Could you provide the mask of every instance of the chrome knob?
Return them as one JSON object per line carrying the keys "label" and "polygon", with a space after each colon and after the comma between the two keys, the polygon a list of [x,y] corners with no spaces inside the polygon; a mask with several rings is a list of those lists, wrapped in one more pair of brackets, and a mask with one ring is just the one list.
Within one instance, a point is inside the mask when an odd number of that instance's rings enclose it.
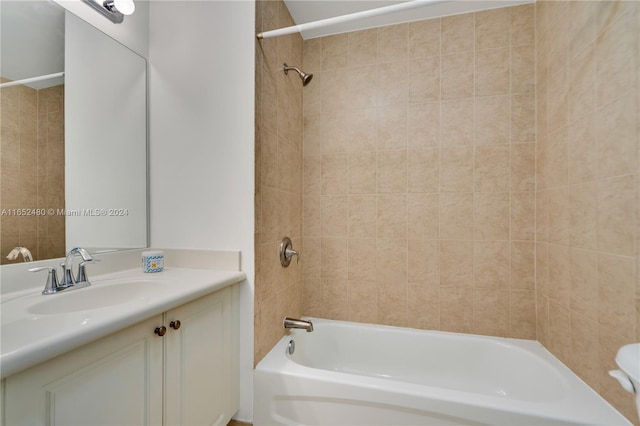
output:
{"label": "chrome knob", "polygon": [[167,330],[165,326],[155,327],[154,333],[161,337],[165,335]]}
{"label": "chrome knob", "polygon": [[181,326],[181,322],[179,320],[175,320],[170,322],[170,327],[175,330],[178,330]]}

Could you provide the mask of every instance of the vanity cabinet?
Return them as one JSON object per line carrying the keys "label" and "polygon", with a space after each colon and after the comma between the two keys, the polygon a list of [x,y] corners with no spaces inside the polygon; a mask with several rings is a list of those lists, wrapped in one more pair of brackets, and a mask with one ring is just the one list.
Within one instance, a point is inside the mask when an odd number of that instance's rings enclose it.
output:
{"label": "vanity cabinet", "polygon": [[6,378],[3,384],[3,424],[8,425],[197,425],[226,424],[237,410],[239,402],[237,286],[231,286],[151,318],[70,352]]}

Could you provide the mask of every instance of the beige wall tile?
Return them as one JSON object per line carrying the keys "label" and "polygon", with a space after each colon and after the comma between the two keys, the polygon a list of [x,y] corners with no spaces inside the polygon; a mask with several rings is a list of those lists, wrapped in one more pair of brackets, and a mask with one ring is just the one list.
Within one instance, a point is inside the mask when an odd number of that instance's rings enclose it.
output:
{"label": "beige wall tile", "polygon": [[518,143],[535,141],[536,136],[535,133],[536,129],[535,116],[535,95],[531,93],[527,94],[518,94],[512,96],[511,113],[511,120],[512,142]]}
{"label": "beige wall tile", "polygon": [[349,156],[349,178],[348,182],[350,194],[372,194],[376,193],[377,157],[376,152],[357,152]]}
{"label": "beige wall tile", "polygon": [[379,195],[377,205],[377,238],[407,238],[407,196],[403,194],[401,195]]}
{"label": "beige wall tile", "polygon": [[408,68],[406,63],[399,63],[391,62],[377,65],[377,86],[378,84],[376,104],[379,106],[394,105],[405,106],[407,101],[407,94],[409,81],[408,78]]}
{"label": "beige wall tile", "polygon": [[597,331],[598,327],[597,323],[593,320],[575,313],[572,310],[571,317],[571,339],[572,355],[570,361],[571,368],[589,385],[595,389],[599,389],[599,348],[598,335]]}
{"label": "beige wall tile", "polygon": [[496,145],[509,144],[510,140],[511,117],[510,100],[508,96],[492,96],[488,97],[476,97],[475,102],[475,145]]}
{"label": "beige wall tile", "polygon": [[633,93],[628,94],[601,108],[596,115],[596,131],[598,167],[598,178],[604,178],[633,173],[637,173],[639,135],[638,128],[638,121],[639,111],[638,107],[639,97]]}
{"label": "beige wall tile", "polygon": [[347,280],[347,274],[348,256],[344,256],[348,249],[346,238],[323,238],[321,241],[321,276],[323,279],[340,280]]}
{"label": "beige wall tile", "polygon": [[570,364],[572,354],[571,347],[571,326],[569,309],[550,300],[549,307],[549,350],[555,355],[565,364]]}
{"label": "beige wall tile", "polygon": [[441,57],[441,87],[442,99],[456,99],[469,98],[473,96],[474,80],[474,56],[473,52],[465,52],[445,55]]}
{"label": "beige wall tile", "polygon": [[530,93],[535,91],[535,44],[528,44],[530,45],[515,46],[511,48],[511,89],[512,93]]}
{"label": "beige wall tile", "polygon": [[513,241],[511,244],[511,289],[526,290],[531,291],[535,290],[535,286],[536,272],[535,268],[536,264],[535,257],[535,243],[527,241]]}
{"label": "beige wall tile", "polygon": [[510,165],[510,146],[477,146],[475,150],[474,188],[476,192],[495,192],[508,191],[510,186],[510,176],[511,172]]}
{"label": "beige wall tile", "polygon": [[439,204],[440,194],[410,194],[407,195],[407,226],[409,238],[424,239],[431,239],[435,240],[439,239]]}
{"label": "beige wall tile", "polygon": [[476,51],[475,64],[475,92],[476,96],[484,96],[508,94],[510,86],[510,53],[509,48],[496,48],[492,49],[480,50]]}
{"label": "beige wall tile", "polygon": [[474,287],[478,288],[497,289],[508,289],[510,280],[510,249],[509,242],[505,241],[476,241],[474,244],[473,254],[474,258],[473,265],[474,266],[473,283]]}
{"label": "beige wall tile", "polygon": [[473,203],[473,238],[476,240],[508,240],[510,236],[510,198],[509,193],[475,193]]}
{"label": "beige wall tile", "polygon": [[474,49],[474,18],[473,13],[446,17],[441,19],[441,42],[442,54],[471,51]]}
{"label": "beige wall tile", "polygon": [[570,281],[571,285],[570,290],[570,304],[571,312],[578,314],[595,322],[598,317],[598,271],[597,252],[573,248],[570,250]]}
{"label": "beige wall tile", "polygon": [[598,153],[596,144],[594,115],[590,114],[573,123],[568,130],[568,146],[567,150],[568,162],[568,180],[570,184],[584,182],[594,180],[597,175]]}
{"label": "beige wall tile", "polygon": [[594,51],[593,46],[589,47],[570,60],[568,69],[569,77],[569,97],[568,101],[569,115],[569,121],[572,122],[595,110],[596,102],[596,87]]}
{"label": "beige wall tile", "polygon": [[377,198],[374,194],[370,196],[349,196],[348,231],[350,238],[375,238],[377,230]]}
{"label": "beige wall tile", "polygon": [[602,325],[624,337],[631,339],[635,338],[634,327],[634,317],[635,313],[634,298],[634,259],[627,257],[598,254],[598,322]]}
{"label": "beige wall tile", "polygon": [[407,243],[406,239],[394,239],[378,238],[376,241],[376,273],[378,283],[390,283],[394,282],[407,283]]}
{"label": "beige wall tile", "polygon": [[369,323],[375,323],[377,319],[377,291],[375,281],[359,281],[355,280],[348,282],[348,302],[349,310],[348,317],[349,321]]}
{"label": "beige wall tile", "polygon": [[525,4],[527,5],[518,6],[510,8],[511,16],[511,26],[510,30],[511,34],[511,45],[514,46],[532,44],[535,42],[535,6],[532,4]]}
{"label": "beige wall tile", "polygon": [[440,191],[445,192],[473,192],[473,167],[474,163],[473,148],[469,146],[455,147],[442,149],[441,153],[440,180]]}
{"label": "beige wall tile", "polygon": [[439,170],[440,150],[436,149],[421,151],[407,151],[407,191],[411,193],[438,193],[440,181]]}
{"label": "beige wall tile", "polygon": [[570,271],[567,267],[570,263],[571,259],[568,247],[551,244],[549,246],[549,296],[552,301],[565,307],[569,307],[570,301],[570,296],[571,280]]}
{"label": "beige wall tile", "polygon": [[474,220],[474,199],[472,193],[440,193],[440,238],[450,240],[473,240]]}
{"label": "beige wall tile", "polygon": [[322,156],[321,183],[322,181],[321,188],[322,194],[328,195],[345,194],[348,192],[348,179],[349,159],[348,155],[336,154]]}
{"label": "beige wall tile", "polygon": [[515,191],[534,191],[536,187],[535,173],[536,169],[535,144],[514,144],[511,148],[511,189]]}
{"label": "beige wall tile", "polygon": [[[463,241],[441,240],[440,247],[440,280],[441,286],[448,287],[471,287],[473,284],[473,243],[470,241]],[[445,302],[441,298],[441,303]],[[441,297],[444,295],[441,291]]]}
{"label": "beige wall tile", "polygon": [[[317,196],[305,195],[303,198],[302,218],[303,236],[318,237],[322,236],[322,196]],[[264,238],[271,240],[275,239],[274,235],[276,234],[272,227],[276,226],[271,222],[273,214],[271,209],[279,207],[275,204],[271,204],[263,208],[263,220],[266,234]],[[263,196],[263,206],[266,199]]]}
{"label": "beige wall tile", "polygon": [[379,151],[377,158],[377,193],[406,193],[407,189],[407,155],[406,151]]}
{"label": "beige wall tile", "polygon": [[347,320],[348,304],[348,289],[346,280],[336,279],[322,279],[321,283],[322,289],[322,293],[321,297],[322,303],[322,317],[338,320]]}
{"label": "beige wall tile", "polygon": [[445,331],[468,333],[472,331],[473,327],[473,289],[461,287],[448,287],[440,289],[440,328]]}
{"label": "beige wall tile", "polygon": [[499,336],[506,337],[509,332],[509,292],[505,290],[487,289],[476,289],[473,290],[474,297],[473,304],[473,332],[477,334]]}
{"label": "beige wall tile", "polygon": [[440,138],[442,147],[449,147],[459,145],[473,145],[474,115],[474,103],[473,99],[465,99],[463,100],[446,101],[441,103],[441,133]]}
{"label": "beige wall tile", "polygon": [[379,323],[405,327],[408,325],[408,307],[407,290],[408,286],[406,282],[392,281],[386,281],[378,284],[377,299],[377,322]]}
{"label": "beige wall tile", "polygon": [[369,29],[367,30],[357,31],[348,34],[348,64],[350,67],[373,64],[377,62],[377,51],[378,47],[377,42],[377,29]]}
{"label": "beige wall tile", "polygon": [[400,24],[378,28],[378,63],[393,62],[401,62],[406,60],[408,56],[408,24]]}
{"label": "beige wall tile", "polygon": [[632,256],[636,254],[635,249],[635,243],[637,236],[638,204],[637,199],[637,185],[635,176],[630,175],[625,177],[613,178],[599,181],[598,192],[598,213],[597,230],[598,250],[609,253]]}
{"label": "beige wall tile", "polygon": [[598,198],[598,185],[594,182],[571,186],[569,191],[570,215],[569,221],[570,229],[570,244],[574,247],[589,249],[593,250],[597,249]]}
{"label": "beige wall tile", "polygon": [[439,101],[441,92],[440,81],[440,56],[432,56],[423,58],[413,59],[409,60],[408,75],[408,103],[419,103]]}
{"label": "beige wall tile", "polygon": [[439,245],[439,241],[435,240],[418,240],[410,239],[408,242],[408,283],[418,283],[423,287],[428,287],[436,289],[439,287],[439,254],[440,250]]}
{"label": "beige wall tile", "polygon": [[349,239],[348,244],[348,279],[359,281],[376,281],[376,267],[375,263],[376,257],[376,239]]}
{"label": "beige wall tile", "polygon": [[535,340],[537,335],[536,330],[536,307],[535,292],[531,291],[510,291],[510,336],[514,338],[528,339]]}
{"label": "beige wall tile", "polygon": [[307,237],[303,239],[302,246],[302,252],[304,253],[304,257],[301,261],[302,267],[302,272],[304,277],[315,278],[321,278],[321,238],[315,238]]}
{"label": "beige wall tile", "polygon": [[348,149],[350,153],[368,151],[374,151],[378,145],[377,138],[378,138],[377,123],[378,112],[376,108],[363,108],[365,109],[350,110],[345,112],[346,122],[347,122],[346,133],[348,137]]}
{"label": "beige wall tile", "polygon": [[420,150],[438,148],[440,145],[440,102],[429,103],[411,104],[407,107],[408,134],[407,147],[410,150]]}
{"label": "beige wall tile", "polygon": [[[313,195],[320,195],[322,186],[321,174],[322,172],[322,156],[305,156],[303,159],[303,193]],[[266,180],[263,178],[262,183]]]}
{"label": "beige wall tile", "polygon": [[406,149],[407,145],[407,112],[406,107],[394,106],[377,108],[378,131],[377,138],[377,148],[380,150],[391,150]]}
{"label": "beige wall tile", "polygon": [[409,59],[420,58],[440,55],[440,45],[441,23],[441,19],[425,20],[408,23]]}
{"label": "beige wall tile", "polygon": [[344,68],[347,66],[349,49],[348,36],[347,34],[339,34],[322,38],[322,70],[340,68]]}
{"label": "beige wall tile", "polygon": [[510,46],[510,39],[511,12],[509,8],[500,8],[476,13],[475,14],[475,49],[482,49],[502,47]]}
{"label": "beige wall tile", "polygon": [[518,240],[533,241],[535,237],[535,193],[531,191],[527,192],[511,192],[511,238],[514,240]]}
{"label": "beige wall tile", "polygon": [[408,316],[411,322],[410,326],[418,328],[435,330],[440,329],[440,290],[436,286],[435,288],[416,284],[409,284],[407,288],[408,294],[408,302],[407,304]]}
{"label": "beige wall tile", "polygon": [[637,90],[638,84],[637,76],[638,62],[638,12],[627,14],[618,21],[606,29],[595,42],[596,52],[597,105],[602,106],[631,90]]}
{"label": "beige wall tile", "polygon": [[536,272],[535,281],[536,291],[537,295],[548,297],[549,295],[549,245],[546,243],[542,243],[536,242],[535,247],[535,274]]}
{"label": "beige wall tile", "polygon": [[334,196],[322,196],[322,237],[346,237],[348,230],[348,197],[345,195],[338,195]]}

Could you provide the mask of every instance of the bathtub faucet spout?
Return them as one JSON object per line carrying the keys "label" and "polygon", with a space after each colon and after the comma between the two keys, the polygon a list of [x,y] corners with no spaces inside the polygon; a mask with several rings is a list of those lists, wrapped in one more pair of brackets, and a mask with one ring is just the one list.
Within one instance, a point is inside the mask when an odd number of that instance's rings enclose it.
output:
{"label": "bathtub faucet spout", "polygon": [[309,332],[313,332],[313,325],[311,321],[302,320],[300,319],[296,319],[285,317],[283,323],[284,329],[303,329]]}

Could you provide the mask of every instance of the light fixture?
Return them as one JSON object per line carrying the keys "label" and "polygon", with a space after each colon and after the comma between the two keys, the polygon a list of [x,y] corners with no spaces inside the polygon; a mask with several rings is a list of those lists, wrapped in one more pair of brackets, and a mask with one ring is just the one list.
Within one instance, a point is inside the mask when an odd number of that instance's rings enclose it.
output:
{"label": "light fixture", "polygon": [[133,0],[81,0],[96,10],[114,23],[122,23],[125,15],[131,15],[135,10],[135,5]]}

